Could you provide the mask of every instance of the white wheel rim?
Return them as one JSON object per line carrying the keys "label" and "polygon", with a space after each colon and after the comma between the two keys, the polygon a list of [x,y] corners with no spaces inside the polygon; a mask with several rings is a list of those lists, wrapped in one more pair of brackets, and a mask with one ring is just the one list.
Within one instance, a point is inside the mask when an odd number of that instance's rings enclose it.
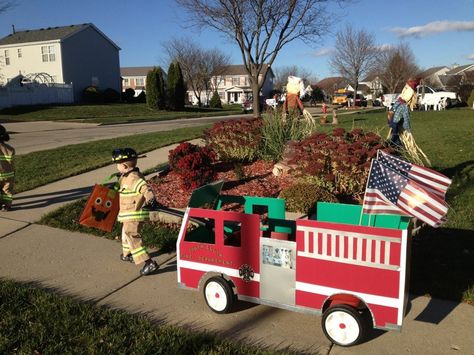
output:
{"label": "white wheel rim", "polygon": [[227,297],[224,289],[220,283],[214,281],[210,281],[207,285],[205,291],[205,296],[209,307],[216,311],[222,311],[226,308],[227,304]]}
{"label": "white wheel rim", "polygon": [[334,311],[327,317],[325,321],[325,325],[326,331],[333,340],[338,343],[344,345],[350,344],[354,342],[358,337],[360,333],[360,329],[359,325],[354,317],[350,314],[346,312],[342,311]]}

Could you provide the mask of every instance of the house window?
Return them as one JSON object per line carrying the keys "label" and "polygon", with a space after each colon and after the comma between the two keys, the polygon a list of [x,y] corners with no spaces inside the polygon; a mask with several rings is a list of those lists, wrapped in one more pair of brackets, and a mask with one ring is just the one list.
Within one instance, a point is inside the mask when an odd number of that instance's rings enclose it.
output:
{"label": "house window", "polygon": [[123,81],[123,85],[125,86],[129,86],[129,79],[128,78],[124,78]]}
{"label": "house window", "polygon": [[17,54],[18,58],[22,58],[22,53],[21,48],[18,48],[17,50]]}
{"label": "house window", "polygon": [[240,77],[232,77],[232,84],[233,86],[237,86],[240,85]]}
{"label": "house window", "polygon": [[42,57],[42,61],[45,62],[51,62],[55,61],[55,55],[54,46],[43,46],[41,47]]}
{"label": "house window", "polygon": [[144,78],[136,78],[136,86],[144,86]]}
{"label": "house window", "polygon": [[5,65],[10,65],[10,63],[9,50],[4,50],[4,55]]}

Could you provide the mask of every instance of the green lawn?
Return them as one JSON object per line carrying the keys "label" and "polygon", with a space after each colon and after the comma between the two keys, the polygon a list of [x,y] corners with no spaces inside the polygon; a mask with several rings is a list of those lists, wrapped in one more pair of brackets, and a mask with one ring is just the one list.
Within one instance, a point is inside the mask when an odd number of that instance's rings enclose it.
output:
{"label": "green lawn", "polygon": [[282,354],[284,353],[249,345],[245,345],[234,341],[224,340],[208,332],[193,332],[174,326],[154,324],[142,314],[131,315],[123,311],[112,310],[104,306],[98,307],[92,302],[80,302],[70,297],[62,297],[49,290],[43,290],[39,284],[22,284],[0,279],[0,353],[5,354],[171,354]]}
{"label": "green lawn", "polygon": [[133,147],[138,153],[142,153],[175,143],[200,137],[205,126],[187,127],[170,131],[156,132],[123,137],[65,146],[58,148],[19,155],[15,158],[16,172],[16,179],[15,192],[21,192],[65,178],[76,175],[104,166],[111,164],[111,153],[114,148],[126,146]]}
{"label": "green lawn", "polygon": [[0,122],[17,121],[40,121],[44,120],[57,121],[73,120],[80,122],[106,124],[112,124],[132,122],[164,120],[170,120],[180,118],[205,117],[225,115],[238,114],[242,112],[240,105],[228,105],[221,109],[202,108],[190,107],[178,112],[161,110],[157,111],[151,110],[144,104],[129,104],[121,103],[119,104],[95,105],[80,105],[58,106],[47,105],[39,106],[21,106],[0,110]]}

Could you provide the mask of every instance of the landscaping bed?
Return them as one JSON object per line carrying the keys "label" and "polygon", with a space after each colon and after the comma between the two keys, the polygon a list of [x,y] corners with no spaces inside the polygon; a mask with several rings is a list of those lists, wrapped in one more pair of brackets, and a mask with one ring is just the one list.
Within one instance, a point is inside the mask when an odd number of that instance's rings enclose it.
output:
{"label": "landscaping bed", "polygon": [[[265,161],[259,160],[254,162],[240,165],[236,165],[231,163],[220,162],[216,163],[214,167],[217,172],[216,180],[224,180],[225,182],[221,193],[225,195],[273,197],[278,197],[280,191],[292,185],[295,181],[291,176],[281,177],[274,176],[272,172],[274,163]],[[185,208],[188,204],[192,191],[182,189],[180,181],[180,177],[175,171],[171,171],[164,176],[152,178],[150,184],[159,203],[165,206],[175,208]]]}

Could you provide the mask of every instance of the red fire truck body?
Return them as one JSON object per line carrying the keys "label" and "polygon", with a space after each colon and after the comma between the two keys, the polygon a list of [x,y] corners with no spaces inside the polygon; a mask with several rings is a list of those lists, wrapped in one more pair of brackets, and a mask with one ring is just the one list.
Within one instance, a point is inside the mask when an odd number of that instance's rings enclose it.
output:
{"label": "red fire truck body", "polygon": [[[177,272],[179,285],[186,288],[202,289],[208,306],[217,313],[225,313],[231,308],[234,298],[290,310],[323,315],[322,323],[324,332],[334,343],[344,346],[353,345],[361,340],[368,321],[373,328],[400,331],[407,299],[406,281],[408,246],[407,229],[395,229],[304,219],[296,219],[293,228],[294,234],[263,232],[259,214],[233,212],[189,207],[185,212],[177,243]],[[192,219],[206,221],[206,225],[190,227]]]}

